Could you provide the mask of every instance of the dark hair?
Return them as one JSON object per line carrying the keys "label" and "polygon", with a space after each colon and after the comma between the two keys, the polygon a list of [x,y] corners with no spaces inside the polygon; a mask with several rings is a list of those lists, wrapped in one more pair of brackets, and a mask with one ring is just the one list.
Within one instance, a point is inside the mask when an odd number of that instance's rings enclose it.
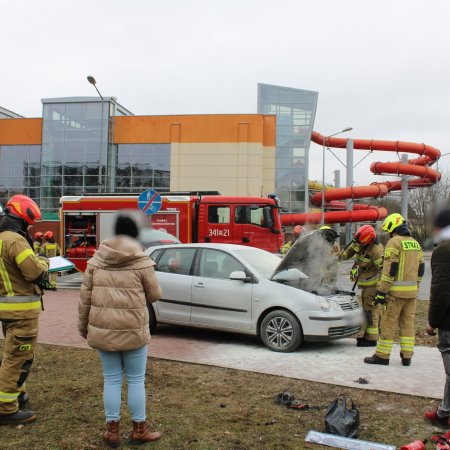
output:
{"label": "dark hair", "polygon": [[441,210],[440,210],[438,214],[436,216],[434,222],[434,226],[437,228],[444,228],[450,225],[450,208],[445,208]]}
{"label": "dark hair", "polygon": [[115,235],[126,235],[136,239],[139,235],[139,231],[137,226],[134,220],[129,217],[125,216],[118,216],[115,226]]}

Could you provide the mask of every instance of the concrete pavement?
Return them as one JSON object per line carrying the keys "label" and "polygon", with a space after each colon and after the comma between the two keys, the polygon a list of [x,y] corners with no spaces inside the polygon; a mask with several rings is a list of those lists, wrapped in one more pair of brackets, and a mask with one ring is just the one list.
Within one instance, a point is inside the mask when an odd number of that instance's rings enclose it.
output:
{"label": "concrete pavement", "polygon": [[[417,346],[411,367],[403,367],[400,362],[398,346],[394,348],[390,366],[370,366],[363,363],[363,358],[372,354],[372,349],[356,348],[354,339],[346,339],[327,343],[306,345],[294,353],[284,354],[269,351],[254,337],[204,330],[167,326],[161,326],[158,334],[153,337],[149,347],[151,357],[188,362],[257,372],[357,388],[386,391],[427,397],[440,398],[443,393],[445,375],[439,351],[435,348]],[[77,308],[79,291],[72,290],[45,293],[45,310],[41,316],[39,342],[43,343],[84,348],[88,347],[85,340],[77,334]],[[361,377],[366,378],[370,384],[362,385],[353,382]]]}

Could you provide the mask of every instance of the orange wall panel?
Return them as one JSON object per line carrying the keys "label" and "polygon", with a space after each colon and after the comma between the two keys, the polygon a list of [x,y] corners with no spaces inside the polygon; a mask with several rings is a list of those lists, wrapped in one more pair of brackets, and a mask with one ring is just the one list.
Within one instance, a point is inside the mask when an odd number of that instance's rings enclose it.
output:
{"label": "orange wall panel", "polygon": [[[249,115],[195,115],[173,116],[120,116],[115,118],[114,131],[114,142],[118,144],[131,143],[168,143],[172,142],[189,143],[208,143],[212,142],[219,143],[226,143],[239,142],[239,124],[248,124],[248,142],[258,142],[262,143],[265,138],[271,142],[275,140],[275,118],[269,117],[267,123],[264,116],[255,114]],[[268,137],[264,136],[267,131]]]}
{"label": "orange wall panel", "polygon": [[264,115],[263,118],[264,123],[263,138],[263,146],[276,147],[276,115]]}
{"label": "orange wall panel", "polygon": [[0,145],[37,145],[42,143],[42,118],[14,118],[12,119],[0,119]]}

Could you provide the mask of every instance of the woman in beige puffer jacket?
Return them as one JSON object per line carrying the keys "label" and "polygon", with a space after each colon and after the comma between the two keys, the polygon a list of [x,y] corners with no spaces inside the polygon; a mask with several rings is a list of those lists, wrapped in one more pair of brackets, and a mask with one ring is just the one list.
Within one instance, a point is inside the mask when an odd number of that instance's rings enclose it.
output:
{"label": "woman in beige puffer jacket", "polygon": [[103,437],[106,444],[116,448],[119,444],[119,427],[122,377],[125,370],[128,386],[128,403],[133,421],[133,432],[130,439],[136,444],[160,439],[160,433],[148,431],[146,424],[146,412],[145,373],[147,358],[147,345],[150,341],[148,304],[157,301],[161,296],[161,289],[154,270],[154,263],[142,250],[140,243],[128,236],[120,235],[101,243],[94,256],[88,262],[81,289],[79,308],[79,333],[86,338],[90,346],[98,350],[102,361],[104,376],[104,399],[107,430]]}

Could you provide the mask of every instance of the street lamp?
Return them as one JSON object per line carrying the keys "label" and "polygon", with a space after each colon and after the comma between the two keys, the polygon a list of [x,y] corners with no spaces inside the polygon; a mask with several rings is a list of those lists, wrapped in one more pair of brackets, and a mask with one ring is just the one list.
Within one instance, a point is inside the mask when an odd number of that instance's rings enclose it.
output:
{"label": "street lamp", "polygon": [[88,75],[87,78],[88,82],[93,85],[101,99],[101,120],[100,125],[101,123],[100,136],[100,146],[99,163],[98,188],[98,192],[101,193],[102,191],[102,159],[103,129],[104,103],[104,99],[97,87],[95,78],[91,75]]}
{"label": "street lamp", "polygon": [[325,203],[325,163],[326,143],[329,138],[340,134],[346,132],[350,131],[354,128],[350,127],[347,127],[340,131],[330,135],[324,137],[323,142],[322,165],[322,191],[321,214],[321,223],[322,227],[324,225]]}

